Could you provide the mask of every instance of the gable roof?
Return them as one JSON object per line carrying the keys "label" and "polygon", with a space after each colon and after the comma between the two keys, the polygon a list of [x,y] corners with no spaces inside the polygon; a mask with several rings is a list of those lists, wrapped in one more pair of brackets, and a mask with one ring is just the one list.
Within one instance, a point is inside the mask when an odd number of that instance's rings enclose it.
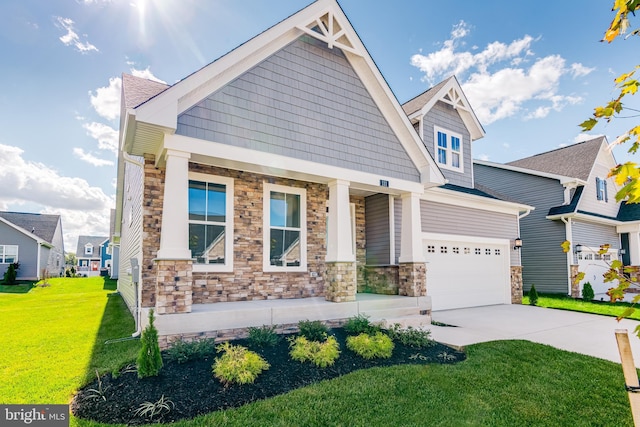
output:
{"label": "gable roof", "polygon": [[561,148],[538,154],[525,158],[506,163],[508,165],[537,171],[552,174],[576,178],[585,181],[587,181],[602,145],[607,139],[603,136],[586,141],[574,144]]}
{"label": "gable roof", "polygon": [[79,236],[78,241],[76,255],[77,258],[82,258],[84,254],[84,249],[87,244],[91,244],[94,248],[94,252],[93,251],[92,257],[98,256],[99,258],[99,253],[95,249],[101,246],[104,242],[108,240],[108,237],[102,236]]}
{"label": "gable roof", "polygon": [[472,141],[482,138],[485,134],[484,130],[464,93],[460,84],[455,76],[452,76],[443,81],[407,102],[403,104],[403,109],[410,118],[416,114],[424,115],[434,106],[436,102],[440,101],[450,105],[457,111],[468,129],[470,133]]}
{"label": "gable roof", "polygon": [[122,76],[122,102],[125,109],[134,108],[147,101],[170,87],[169,85],[162,83],[134,76],[129,74],[123,73]]}
{"label": "gable roof", "polygon": [[[173,134],[177,128],[177,117],[184,112],[305,34],[322,41],[330,48],[340,48],[378,107],[422,177],[423,184],[439,185],[445,182],[444,176],[412,127],[406,115],[338,3],[334,0],[318,0],[175,84],[159,92],[133,109],[123,104],[120,147],[124,152],[135,155],[149,153],[158,154],[161,149],[164,133]],[[125,91],[139,83],[130,78],[129,84],[122,87]],[[145,96],[154,91],[149,87],[149,93],[142,91]],[[133,105],[134,101],[128,100],[126,104]],[[130,99],[126,93],[123,98]],[[159,86],[155,85],[155,89],[160,90]],[[139,100],[134,95],[131,99]]]}
{"label": "gable roof", "polygon": [[0,217],[12,224],[18,227],[27,234],[32,234],[50,244],[53,244],[53,239],[60,220],[60,215],[11,212],[0,212]]}

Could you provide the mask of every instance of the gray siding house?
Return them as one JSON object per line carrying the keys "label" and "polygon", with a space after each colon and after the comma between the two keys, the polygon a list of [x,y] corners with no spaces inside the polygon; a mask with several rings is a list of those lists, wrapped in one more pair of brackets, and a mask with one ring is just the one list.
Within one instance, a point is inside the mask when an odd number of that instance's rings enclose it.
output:
{"label": "gray siding house", "polygon": [[[89,277],[101,275],[101,269],[110,267],[110,261],[109,265],[105,264],[105,258],[107,245],[109,238],[105,236],[79,236],[78,240],[76,253],[77,265],[77,274]],[[109,255],[109,261],[111,258]]]}
{"label": "gray siding house", "polygon": [[20,267],[17,272],[17,279],[22,280],[40,280],[44,275],[59,276],[64,273],[64,246],[61,221],[60,215],[56,215],[10,212],[0,212],[0,279],[4,274],[10,263],[19,263]]}
{"label": "gray siding house", "polygon": [[[616,164],[605,138],[599,137],[591,140],[503,164],[474,160],[475,178],[477,182],[511,198],[536,207],[535,211],[521,221],[523,276],[524,287],[527,291],[534,283],[538,291],[580,296],[583,284],[588,282],[593,286],[597,299],[607,299],[606,291],[614,285],[604,282],[603,276],[612,260],[619,259],[626,265],[640,265],[640,249],[639,242],[640,212],[633,206],[618,202],[615,198],[618,188],[613,178],[608,177],[609,172]],[[578,284],[572,284],[578,271],[585,272],[585,278]],[[566,254],[560,246],[565,240],[571,243],[571,250]],[[610,245],[609,252],[602,254],[598,253],[601,245]]]}
{"label": "gray siding house", "polygon": [[485,135],[456,80],[451,78],[401,107],[336,0],[319,0],[170,87],[123,74],[115,227],[111,240],[119,249],[118,290],[142,327],[149,309],[155,309],[162,346],[179,337],[217,336],[250,326],[291,324],[303,319],[338,320],[360,313],[383,317],[463,306],[509,303],[520,300],[520,256],[513,243],[519,235],[518,219],[532,207],[499,199],[475,187],[471,159],[471,141]]}

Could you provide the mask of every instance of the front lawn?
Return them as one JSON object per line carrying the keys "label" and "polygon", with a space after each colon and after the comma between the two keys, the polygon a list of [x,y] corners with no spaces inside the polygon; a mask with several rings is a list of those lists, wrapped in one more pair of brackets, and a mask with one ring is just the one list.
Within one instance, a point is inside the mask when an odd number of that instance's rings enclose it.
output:
{"label": "front lawn", "polygon": [[[632,426],[632,420],[620,365],[606,361],[524,341],[506,341],[473,345],[468,348],[468,360],[454,365],[410,365],[374,368],[359,371],[235,409],[216,412],[173,424],[178,427],[233,426],[347,425],[351,426],[428,425],[456,426],[461,425],[549,425],[603,425]],[[0,381],[0,403],[68,403],[76,389],[92,380],[96,368],[103,372],[112,371],[135,359],[139,341],[128,341],[104,345],[105,340],[129,336],[133,331],[133,321],[119,296],[113,293],[113,282],[103,282],[101,278],[83,279],[50,279],[51,287],[33,289],[27,294],[0,294],[0,315],[4,322],[0,347],[0,377],[10,381]],[[97,427],[106,425],[72,418],[71,425]],[[208,396],[193,396],[198,400]]]}
{"label": "front lawn", "polygon": [[[621,315],[629,307],[633,305],[631,303],[623,302],[612,303],[607,301],[584,301],[581,299],[575,299],[565,295],[555,294],[539,294],[537,306],[541,307],[559,309],[611,316],[616,317]],[[640,320],[640,308],[627,317],[630,319]],[[524,296],[522,304],[529,305],[529,300],[528,296]]]}

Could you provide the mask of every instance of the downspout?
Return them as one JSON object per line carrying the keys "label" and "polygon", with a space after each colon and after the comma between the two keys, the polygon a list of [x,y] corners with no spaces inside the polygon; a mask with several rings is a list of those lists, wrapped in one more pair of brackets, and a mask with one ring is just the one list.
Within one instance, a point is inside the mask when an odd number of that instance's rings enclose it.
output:
{"label": "downspout", "polygon": [[570,249],[567,255],[567,259],[568,263],[567,267],[568,275],[567,273],[568,281],[568,291],[567,295],[571,295],[571,287],[572,283],[571,270],[571,265],[573,265],[573,249],[572,226],[572,222],[571,218],[563,217],[560,217],[561,221],[565,223],[566,227],[565,228],[565,239],[570,242]]}
{"label": "downspout", "polygon": [[[138,282],[134,281],[135,308],[136,312],[135,318],[136,324],[136,331],[130,336],[135,338],[140,336],[142,331],[141,326],[141,312],[140,299],[138,296]],[[144,169],[144,164],[140,162],[132,157],[125,151],[121,151],[124,161],[133,165],[138,166]],[[119,254],[120,257],[120,251]]]}
{"label": "downspout", "polygon": [[37,266],[36,277],[39,282],[40,279],[40,274],[41,254],[41,243],[37,241],[36,243],[37,249]]}
{"label": "downspout", "polygon": [[[518,236],[521,237],[520,221],[531,213],[532,209],[527,209],[523,214],[519,215],[518,216],[518,220],[517,224],[518,228]],[[520,250],[518,255],[521,269],[523,268],[522,263],[522,253]]]}

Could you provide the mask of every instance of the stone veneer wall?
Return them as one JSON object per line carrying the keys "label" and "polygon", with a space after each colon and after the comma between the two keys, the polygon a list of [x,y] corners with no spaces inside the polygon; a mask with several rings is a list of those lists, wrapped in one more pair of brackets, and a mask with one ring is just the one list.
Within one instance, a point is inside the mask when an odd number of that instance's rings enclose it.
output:
{"label": "stone veneer wall", "polygon": [[342,302],[355,301],[356,297],[356,262],[326,262],[326,281],[325,296],[326,300],[334,302]]}
{"label": "stone veneer wall", "polygon": [[511,304],[522,304],[523,291],[522,266],[511,266],[510,270],[511,286]]}
{"label": "stone veneer wall", "polygon": [[363,269],[366,263],[366,242],[365,219],[365,200],[364,196],[350,196],[350,203],[355,203],[355,228],[356,248],[357,282],[358,290],[364,283]]}
{"label": "stone veneer wall", "polygon": [[144,155],[144,172],[142,217],[142,251],[143,259],[140,267],[141,273],[141,307],[156,307],[156,284],[159,277],[155,260],[160,244],[160,235],[164,194],[165,169],[155,168],[155,155]]}
{"label": "stone veneer wall", "polygon": [[358,266],[358,275],[363,277],[362,282],[358,280],[358,292],[389,295],[398,295],[399,289],[399,266],[395,265],[390,265],[386,266]]}
{"label": "stone veneer wall", "polygon": [[399,289],[398,294],[402,296],[409,296],[413,297],[424,296],[426,295],[426,263],[399,263]]}
{"label": "stone veneer wall", "polygon": [[158,260],[156,268],[158,273],[156,287],[156,310],[158,314],[190,313],[192,308],[192,262],[189,260]]}
{"label": "stone veneer wall", "polygon": [[576,298],[581,298],[579,281],[578,283],[575,279],[579,272],[579,266],[577,265],[570,265],[571,285],[571,297]]}

